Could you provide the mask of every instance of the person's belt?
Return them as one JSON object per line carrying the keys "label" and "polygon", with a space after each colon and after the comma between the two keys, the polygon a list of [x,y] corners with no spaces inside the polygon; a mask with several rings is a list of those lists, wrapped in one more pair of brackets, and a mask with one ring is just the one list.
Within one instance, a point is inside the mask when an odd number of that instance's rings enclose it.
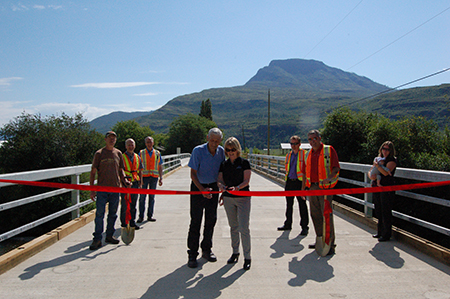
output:
{"label": "person's belt", "polygon": [[200,184],[204,187],[208,187],[217,186],[217,182],[212,182],[214,183],[202,184]]}

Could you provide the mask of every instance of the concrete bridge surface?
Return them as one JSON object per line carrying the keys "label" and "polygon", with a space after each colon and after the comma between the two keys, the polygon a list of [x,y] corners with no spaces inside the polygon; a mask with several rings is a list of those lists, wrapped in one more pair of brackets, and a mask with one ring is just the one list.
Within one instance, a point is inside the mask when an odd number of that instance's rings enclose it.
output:
{"label": "concrete bridge surface", "polygon": [[[279,232],[276,228],[284,223],[285,199],[281,197],[253,197],[251,214],[252,264],[250,271],[242,270],[243,260],[234,265],[225,264],[231,253],[229,228],[223,206],[219,207],[213,250],[219,260],[213,264],[200,258],[198,269],[187,268],[186,240],[189,222],[189,195],[168,196],[156,195],[155,222],[144,222],[131,244],[105,245],[97,251],[89,251],[94,224],[90,223],[18,265],[0,276],[0,298],[216,298],[436,298],[450,298],[450,267],[435,260],[397,241],[379,243],[370,236],[374,231],[335,212],[336,242],[336,255],[321,258],[307,246],[315,241],[315,233],[311,222],[309,235],[305,237],[300,236],[298,205],[294,210],[294,229],[289,232]],[[162,189],[177,190],[190,190],[189,168],[185,167],[165,178]],[[253,172],[251,180],[251,190],[283,190],[279,186]],[[116,235],[121,235],[118,229]]]}

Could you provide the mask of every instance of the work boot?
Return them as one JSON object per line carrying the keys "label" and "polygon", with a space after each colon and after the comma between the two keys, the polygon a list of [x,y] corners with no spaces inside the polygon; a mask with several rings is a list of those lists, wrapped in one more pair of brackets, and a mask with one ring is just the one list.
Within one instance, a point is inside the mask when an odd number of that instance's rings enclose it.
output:
{"label": "work boot", "polygon": [[99,249],[102,245],[102,244],[101,240],[93,240],[93,241],[89,248],[91,250],[95,250]]}

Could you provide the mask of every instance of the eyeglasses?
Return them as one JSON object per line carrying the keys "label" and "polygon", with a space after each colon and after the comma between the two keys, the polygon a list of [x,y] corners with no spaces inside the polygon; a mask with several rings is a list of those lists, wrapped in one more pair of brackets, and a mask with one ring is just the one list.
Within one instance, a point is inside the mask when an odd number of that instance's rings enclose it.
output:
{"label": "eyeglasses", "polygon": [[319,139],[316,137],[312,137],[314,138],[308,138],[308,141],[315,141]]}
{"label": "eyeglasses", "polygon": [[292,146],[292,145],[296,146],[294,145],[299,145],[299,143],[292,143],[291,141],[290,145]]}
{"label": "eyeglasses", "polygon": [[225,151],[227,152],[231,152],[229,151],[234,152],[238,151],[234,148],[230,148],[232,149],[229,148],[226,148]]}
{"label": "eyeglasses", "polygon": [[384,148],[383,146],[382,150],[390,151],[390,149],[388,148]]}

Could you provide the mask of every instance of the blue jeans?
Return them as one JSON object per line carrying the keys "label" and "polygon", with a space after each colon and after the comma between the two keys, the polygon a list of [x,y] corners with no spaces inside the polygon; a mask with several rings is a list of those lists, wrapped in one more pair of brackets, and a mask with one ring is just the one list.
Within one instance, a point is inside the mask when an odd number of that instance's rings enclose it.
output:
{"label": "blue jeans", "polygon": [[[158,180],[158,177],[143,177],[143,184],[142,189],[156,189]],[[144,218],[145,210],[146,198],[147,194],[141,194],[139,198],[139,218]],[[155,198],[154,200],[155,196],[154,194],[148,194],[149,202],[147,216],[149,218],[153,217]]]}
{"label": "blue jeans", "polygon": [[119,202],[120,194],[118,193],[102,192],[97,192],[96,208],[95,225],[95,229],[93,235],[96,241],[102,239],[102,235],[104,228],[104,219],[106,207],[106,203],[109,203],[108,208],[107,224],[106,235],[107,237],[111,236],[112,237],[115,231],[114,227],[117,217],[117,213]]}

